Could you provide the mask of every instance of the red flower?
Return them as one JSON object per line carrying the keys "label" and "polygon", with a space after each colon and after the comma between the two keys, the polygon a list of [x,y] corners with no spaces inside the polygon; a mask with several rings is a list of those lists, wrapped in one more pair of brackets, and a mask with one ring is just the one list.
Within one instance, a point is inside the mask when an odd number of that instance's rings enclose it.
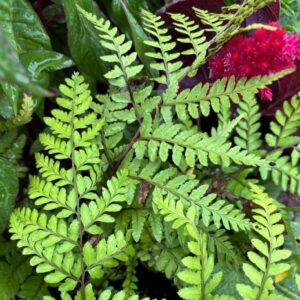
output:
{"label": "red flower", "polygon": [[[295,34],[289,34],[281,27],[276,22],[268,24],[277,28],[274,30],[270,30],[262,28],[256,30],[249,36],[243,35],[239,35],[230,40],[216,55],[209,60],[209,66],[212,72],[212,79],[215,80],[222,77],[229,77],[233,75],[237,78],[246,77],[250,78],[255,76],[273,74],[288,68],[295,68],[295,60],[300,58],[300,36]],[[260,91],[260,98],[272,101],[272,90],[268,87]]]}

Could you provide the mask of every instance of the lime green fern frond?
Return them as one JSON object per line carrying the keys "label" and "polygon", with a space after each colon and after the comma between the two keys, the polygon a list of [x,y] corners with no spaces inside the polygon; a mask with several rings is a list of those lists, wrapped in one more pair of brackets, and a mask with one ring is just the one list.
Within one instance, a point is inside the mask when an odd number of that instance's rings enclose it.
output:
{"label": "lime green fern frond", "polygon": [[187,243],[189,251],[191,255],[182,258],[183,270],[177,273],[178,278],[184,283],[184,287],[180,289],[178,293],[181,298],[189,300],[198,299],[204,300],[212,297],[212,293],[221,281],[222,273],[220,272],[213,274],[214,266],[214,260],[213,256],[208,254],[207,249],[207,243],[206,236],[198,230],[197,223],[197,215],[195,207],[190,207],[185,213],[184,206],[181,201],[167,200],[162,200],[159,196],[153,200],[160,214],[164,216],[164,221],[172,223],[172,228],[176,230],[183,226],[190,241]]}
{"label": "lime green fern frond", "polygon": [[56,99],[59,108],[52,110],[52,116],[43,118],[50,129],[49,133],[42,133],[39,138],[47,153],[36,155],[37,166],[39,170],[39,176],[31,176],[29,194],[37,206],[42,206],[45,211],[51,211],[51,217],[34,209],[26,208],[15,210],[11,217],[10,228],[12,239],[17,240],[18,247],[23,248],[23,254],[32,256],[30,264],[36,267],[37,273],[46,273],[45,280],[49,284],[58,285],[64,299],[68,299],[68,292],[73,290],[81,283],[79,295],[83,295],[85,291],[85,279],[87,275],[93,280],[102,278],[108,269],[116,266],[121,262],[125,262],[132,253],[132,248],[128,246],[130,237],[120,231],[110,234],[100,241],[95,249],[88,238],[90,234],[99,234],[102,230],[103,224],[115,222],[112,214],[119,211],[122,207],[120,203],[126,201],[127,186],[127,172],[121,172],[107,182],[107,187],[103,187],[101,196],[99,195],[97,186],[102,179],[100,155],[101,144],[99,139],[100,131],[104,124],[104,120],[100,118],[92,108],[92,99],[88,86],[84,81],[83,77],[76,73],[71,78],[66,80],[66,84],[60,86],[60,91],[63,96]]}
{"label": "lime green fern frond", "polygon": [[254,250],[248,252],[248,257],[250,262],[243,265],[244,272],[253,285],[238,284],[237,289],[241,297],[248,300],[253,299],[257,300],[264,299],[287,299],[276,293],[272,277],[289,269],[291,267],[286,263],[279,262],[286,259],[290,256],[290,251],[281,248],[284,242],[283,231],[284,233],[284,225],[279,223],[283,216],[278,212],[273,200],[259,187],[253,184],[250,184],[253,195],[253,203],[259,207],[252,211],[255,213],[254,218],[253,230],[256,232],[257,236],[251,240]]}

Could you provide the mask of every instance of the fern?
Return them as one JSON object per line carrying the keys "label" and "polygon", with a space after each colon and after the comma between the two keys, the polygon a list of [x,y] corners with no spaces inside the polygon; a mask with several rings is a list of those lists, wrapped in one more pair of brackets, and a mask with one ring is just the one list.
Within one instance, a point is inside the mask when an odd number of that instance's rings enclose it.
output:
{"label": "fern", "polygon": [[259,107],[257,101],[254,97],[248,98],[248,97],[239,102],[237,113],[243,114],[244,118],[239,122],[236,129],[237,135],[234,140],[236,144],[243,149],[247,150],[248,153],[252,153],[259,149],[262,145],[261,134],[259,131],[260,127],[260,123],[259,122],[260,118]]}
{"label": "fern", "polygon": [[206,10],[205,10],[198,8],[193,8],[195,12],[195,15],[201,20],[199,21],[210,28],[205,29],[207,30],[205,31],[221,32],[225,24],[223,22],[233,17],[232,14],[228,15],[212,13]]}
{"label": "fern", "polygon": [[260,158],[243,151],[238,147],[231,147],[231,143],[227,142],[225,137],[219,136],[208,137],[198,132],[197,128],[191,128],[185,131],[184,127],[179,124],[163,124],[152,131],[150,127],[154,126],[149,122],[145,123],[141,130],[141,138],[134,146],[135,151],[138,158],[141,159],[147,154],[151,162],[154,161],[159,157],[163,161],[167,161],[170,151],[174,164],[180,167],[184,161],[189,167],[195,167],[198,160],[202,166],[207,166],[209,160],[213,163],[225,166],[229,166],[230,162],[246,165],[260,165],[265,163]]}
{"label": "fern", "polygon": [[293,135],[297,131],[300,124],[300,108],[299,101],[300,93],[292,98],[290,102],[286,100],[283,105],[283,112],[279,110],[276,113],[276,122],[272,121],[270,125],[272,134],[267,134],[266,139],[269,146],[276,147],[281,147],[287,148],[299,143],[299,137]]}
{"label": "fern", "polygon": [[191,180],[188,176],[177,173],[175,168],[171,168],[163,170],[155,174],[155,166],[157,169],[157,164],[154,163],[149,165],[137,174],[129,173],[130,178],[144,181],[155,187],[153,194],[153,198],[164,198],[166,202],[176,199],[188,207],[192,206],[197,210],[201,212],[203,222],[205,226],[209,226],[211,220],[218,229],[223,225],[227,229],[233,229],[237,231],[247,229],[248,225],[248,220],[244,219],[244,215],[239,213],[232,205],[227,205],[225,200],[220,200],[216,201],[216,194],[206,194],[208,187],[207,185],[199,186],[199,182],[196,180]]}
{"label": "fern", "polygon": [[[261,168],[261,175],[263,179],[267,179],[270,173],[275,184],[280,186],[285,191],[289,189],[292,193],[300,194],[300,171],[298,165],[298,150],[299,138],[295,135],[298,130],[299,124],[299,108],[298,101],[299,95],[295,95],[290,101],[284,101],[283,110],[278,110],[276,113],[276,121],[272,121],[270,125],[271,133],[266,134],[266,141],[269,146],[274,148],[271,152],[266,155],[266,159],[272,163],[273,165],[272,169]],[[293,148],[291,156],[286,156],[284,150]]]}
{"label": "fern", "polygon": [[230,79],[225,78],[215,81],[210,88],[209,83],[204,84],[200,83],[190,90],[186,89],[175,98],[166,99],[163,104],[165,106],[174,106],[176,110],[177,114],[180,119],[185,120],[187,115],[189,115],[195,119],[199,117],[199,109],[204,116],[208,116],[211,109],[217,113],[220,111],[220,106],[223,105],[228,108],[231,101],[235,103],[239,102],[240,97],[245,97],[249,98],[249,94],[253,96],[258,93],[259,89],[263,88],[282,77],[291,72],[291,70],[285,70],[285,71],[269,76],[259,76],[248,79],[246,78],[242,78],[236,81],[234,77],[228,78]]}
{"label": "fern", "polygon": [[293,193],[300,194],[300,170],[298,166],[293,166],[290,161],[290,157],[285,155],[281,155],[284,153],[281,151],[276,151],[269,154],[268,153],[267,158],[270,163],[273,164],[272,168],[268,168],[260,167],[261,178],[265,180],[271,175],[272,179],[275,184],[280,186],[284,191],[289,190]]}
{"label": "fern", "polygon": [[[173,41],[169,30],[161,17],[145,10],[140,13],[149,37],[145,42],[154,78],[148,78],[131,41],[107,20],[94,16],[76,5],[80,18],[94,26],[104,53],[100,59],[112,69],[105,76],[109,85],[106,94],[97,95],[94,101],[90,90],[83,77],[76,73],[61,86],[56,108],[43,120],[48,128],[39,135],[42,152],[34,154],[38,174],[29,177],[29,201],[22,207],[15,209],[9,221],[11,237],[36,270],[37,274],[28,266],[11,275],[15,280],[9,283],[4,274],[13,273],[14,255],[7,255],[6,246],[0,249],[8,257],[0,258],[0,283],[9,299],[13,297],[52,300],[47,288],[49,284],[54,296],[63,299],[138,300],[144,295],[138,283],[140,265],[148,267],[151,271],[163,273],[174,285],[182,299],[235,299],[230,295],[219,293],[227,279],[222,277],[222,262],[237,269],[247,258],[241,254],[247,249],[249,262],[243,265],[244,272],[250,281],[237,286],[238,293],[245,299],[278,299],[272,277],[289,266],[278,263],[280,256],[285,259],[289,253],[283,249],[283,226],[274,202],[256,184],[260,184],[259,172],[263,180],[270,178],[283,190],[300,193],[298,122],[298,95],[284,105],[283,110],[277,113],[265,140],[260,132],[260,113],[256,96],[259,91],[292,71],[288,70],[275,74],[250,78],[224,78],[212,83],[200,83],[190,89],[179,89],[179,82],[186,74],[193,75],[221,45],[237,33],[257,26],[241,28],[241,22],[258,9],[272,1],[251,0],[225,8],[219,15],[196,9],[196,13],[205,29],[184,14],[171,14],[174,28],[180,35],[178,41]],[[30,120],[34,103],[26,96],[23,107],[14,120],[7,120],[2,123],[0,154],[15,164],[19,161],[25,140],[14,127]],[[184,68],[180,58],[180,54],[192,56],[195,60],[191,67]],[[249,215],[250,204],[245,200],[252,200],[255,206],[253,232]],[[177,51],[177,42],[185,44],[186,52]],[[213,37],[209,42],[205,36],[208,31]],[[253,246],[249,252],[249,239]],[[233,108],[237,107],[237,118]],[[286,214],[284,222],[290,217]]]}
{"label": "fern", "polygon": [[[89,233],[98,233],[103,231],[99,223],[107,223],[115,221],[110,214],[122,208],[116,203],[125,201],[123,186],[123,173],[107,182],[108,188],[103,189],[102,197],[97,194],[96,184],[100,181],[99,158],[99,149],[96,145],[95,139],[104,123],[95,120],[94,113],[89,111],[92,99],[86,85],[80,75],[76,74],[66,81],[67,85],[61,85],[60,90],[65,97],[56,99],[60,108],[52,111],[53,117],[46,117],[45,121],[53,133],[41,133],[41,142],[53,158],[47,155],[37,155],[38,166],[42,177],[32,177],[30,189],[30,197],[36,200],[36,205],[44,205],[44,209],[54,211],[50,218],[34,209],[24,208],[16,210],[12,215],[10,231],[14,240],[18,240],[18,247],[23,248],[23,254],[32,256],[30,263],[35,266],[38,273],[47,273],[44,280],[51,284],[60,284],[60,291],[64,293],[74,290],[77,284],[81,283],[81,298],[84,299],[85,279],[88,273],[91,278],[102,278],[105,269],[118,265],[118,261],[125,261],[131,253],[127,245],[128,240],[121,231],[110,235],[106,239],[102,239],[95,250],[89,241],[83,242],[83,236]],[[66,160],[72,163],[66,170],[60,165]],[[89,200],[89,205],[85,204],[84,200]],[[69,226],[66,222],[64,218],[68,218]]]}
{"label": "fern", "polygon": [[254,184],[250,184],[253,195],[253,202],[259,207],[254,210],[255,214],[254,216],[255,222],[253,225],[253,230],[257,233],[259,238],[253,238],[251,242],[256,251],[248,251],[248,257],[251,263],[247,263],[243,265],[243,269],[246,275],[254,285],[254,287],[243,284],[237,284],[237,290],[243,299],[286,299],[279,295],[273,292],[274,288],[272,276],[274,276],[289,269],[289,265],[285,263],[278,263],[290,256],[290,251],[281,248],[284,242],[283,231],[284,233],[284,227],[282,224],[278,224],[282,217],[280,213],[276,212],[277,209],[272,200],[268,195],[264,193],[262,189]]}
{"label": "fern", "polygon": [[[184,72],[183,65],[181,61],[176,61],[180,54],[181,53],[172,53],[171,51],[175,49],[176,43],[171,41],[171,37],[168,33],[168,30],[162,26],[166,23],[158,16],[156,16],[149,11],[143,10],[142,13],[145,29],[150,35],[154,37],[154,40],[145,41],[145,44],[155,49],[155,52],[149,52],[145,54],[150,57],[158,61],[157,63],[153,63],[150,65],[153,69],[163,73],[160,77],[155,78],[156,81],[160,83],[170,85],[173,79],[179,79],[183,76]],[[181,26],[180,24],[179,30]]]}
{"label": "fern", "polygon": [[[204,30],[200,30],[200,27],[192,20],[188,17],[183,14],[171,14],[171,16],[174,21],[175,30],[182,34],[186,38],[179,38],[178,41],[185,44],[190,44],[191,48],[182,52],[183,55],[194,55],[196,58],[192,66],[192,70],[197,70],[202,63],[206,56],[206,51],[208,43],[204,34]],[[195,75],[192,71],[191,75]]]}
{"label": "fern", "polygon": [[189,250],[192,255],[185,257],[182,261],[184,268],[185,269],[177,274],[180,280],[187,284],[187,286],[179,290],[178,294],[184,299],[206,299],[210,297],[212,292],[221,281],[222,273],[220,272],[216,274],[212,275],[214,266],[213,257],[208,255],[206,247],[207,245],[205,236],[197,230],[196,212],[195,207],[190,207],[186,214],[184,211],[184,206],[180,201],[176,202],[172,200],[169,201],[163,200],[158,197],[154,201],[159,211],[164,217],[165,221],[173,223],[172,228],[177,229],[184,226],[191,241],[188,242],[188,246]]}

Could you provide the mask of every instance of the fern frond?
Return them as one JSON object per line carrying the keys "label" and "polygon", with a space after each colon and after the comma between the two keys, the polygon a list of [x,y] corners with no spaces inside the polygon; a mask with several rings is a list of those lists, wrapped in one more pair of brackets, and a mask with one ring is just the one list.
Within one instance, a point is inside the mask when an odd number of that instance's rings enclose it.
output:
{"label": "fern frond", "polygon": [[45,213],[39,213],[36,209],[25,208],[17,210],[11,215],[10,230],[13,240],[18,240],[17,246],[23,249],[23,254],[33,256],[30,261],[31,265],[36,266],[37,273],[48,273],[44,279],[50,284],[59,285],[65,298],[68,291],[74,290],[78,283],[82,282],[82,292],[86,281],[81,279],[88,274],[98,278],[102,267],[107,268],[114,266],[116,261],[121,261],[125,259],[124,249],[129,251],[127,245],[128,240],[121,232],[108,236],[107,243],[104,239],[99,242],[96,254],[89,241],[84,243],[83,235],[87,233],[99,233],[100,224],[115,221],[109,214],[122,209],[118,202],[126,201],[126,173],[122,172],[107,182],[107,188],[103,189],[102,198],[97,193],[97,185],[101,179],[100,162],[100,146],[96,139],[100,135],[100,131],[104,124],[104,119],[98,120],[97,115],[91,110],[92,100],[88,87],[81,76],[75,73],[71,79],[66,79],[66,85],[60,85],[60,91],[65,96],[57,99],[59,109],[52,110],[52,117],[46,117],[45,121],[50,129],[50,133],[42,134],[40,138],[49,154],[36,154],[40,176],[31,177],[29,193],[31,199],[35,199],[36,205],[43,205],[44,210],[53,212],[49,219]]}
{"label": "fern frond", "polygon": [[0,120],[0,132],[3,132],[13,128],[19,127],[31,121],[31,118],[33,113],[34,107],[34,103],[31,97],[25,94],[22,103],[21,108],[19,112],[16,116],[11,119],[5,120]]}
{"label": "fern frond", "polygon": [[110,214],[118,212],[122,209],[121,203],[126,201],[126,195],[128,192],[128,187],[129,181],[127,177],[127,172],[122,171],[117,174],[117,176],[112,178],[107,183],[107,188],[102,188],[102,197],[97,197],[93,193],[91,199],[95,199],[87,204],[83,203],[80,209],[81,213],[81,217],[84,228],[84,230],[92,234],[102,234],[102,228],[96,223],[110,223],[115,222],[115,218]]}
{"label": "fern frond", "polygon": [[162,84],[169,86],[173,79],[179,80],[183,75],[185,70],[182,67],[182,62],[177,60],[181,53],[172,52],[176,46],[176,42],[171,42],[172,37],[168,34],[168,30],[164,27],[165,23],[160,16],[155,15],[149,11],[143,10],[142,15],[144,21],[145,31],[149,33],[155,40],[151,40],[145,41],[145,44],[155,49],[155,51],[146,53],[146,55],[154,59],[158,62],[150,64],[151,68],[163,74],[159,77],[155,78],[156,81]]}
{"label": "fern frond", "polygon": [[193,8],[195,15],[200,19],[201,23],[209,27],[210,28],[204,29],[207,31],[212,31],[216,33],[221,32],[224,26],[224,21],[225,21],[233,17],[232,13],[227,15],[223,14],[213,13],[206,10],[194,7]]}
{"label": "fern frond", "polygon": [[226,138],[219,136],[208,137],[198,131],[196,127],[191,128],[187,130],[180,124],[175,124],[173,125],[169,123],[163,124],[151,131],[152,124],[148,122],[145,130],[141,129],[141,133],[140,140],[133,145],[137,156],[140,160],[147,155],[151,161],[155,161],[158,157],[164,162],[168,160],[170,154],[175,165],[180,167],[184,161],[189,167],[195,167],[197,162],[204,166],[207,166],[209,161],[216,165],[229,166],[231,162],[244,165],[257,166],[264,165],[265,163],[261,158],[252,154],[248,154],[247,151],[243,150],[238,146],[232,147],[231,143],[226,141]]}
{"label": "fern frond", "polygon": [[191,206],[201,213],[202,220],[205,226],[209,226],[212,221],[217,228],[224,226],[227,230],[232,229],[236,231],[247,229],[249,224],[247,219],[232,205],[227,204],[224,200],[216,200],[217,196],[214,194],[206,194],[208,187],[207,185],[199,185],[199,180],[192,180],[186,175],[178,174],[175,168],[169,168],[153,174],[150,168],[139,171],[139,174],[129,174],[130,178],[131,178],[146,182],[155,187],[153,194],[153,199],[164,199],[165,203],[172,205],[175,199],[187,208]]}
{"label": "fern frond", "polygon": [[[280,213],[276,212],[277,208],[272,200],[260,187],[250,183],[251,190],[253,194],[253,202],[259,207],[253,210],[255,214],[254,217],[255,222],[253,225],[253,230],[258,234],[258,238],[253,238],[251,242],[255,250],[255,251],[248,251],[248,257],[251,263],[244,263],[243,268],[244,272],[254,286],[242,284],[237,284],[237,289],[240,295],[244,299],[277,299],[279,296],[274,293],[273,294],[274,286],[272,277],[289,269],[291,267],[286,263],[282,263],[279,261],[286,259],[290,256],[290,251],[281,248],[284,242],[284,238],[283,234],[285,226],[279,223],[282,217]],[[284,299],[281,295],[279,299]]]}
{"label": "fern frond", "polygon": [[[42,248],[46,248],[55,246],[57,251],[60,253],[65,253],[73,249],[77,246],[76,242],[79,236],[79,225],[76,219],[68,226],[65,220],[59,219],[53,214],[48,220],[47,214],[38,214],[38,210],[27,208],[23,208],[14,211],[14,213],[11,218],[11,231],[13,240],[20,240],[17,245],[20,247],[28,247],[29,249],[37,247]],[[42,245],[36,246],[34,245],[42,241]],[[28,243],[33,243],[29,248]]]}
{"label": "fern frond", "polygon": [[270,75],[253,77],[248,79],[244,78],[237,80],[233,77],[220,79],[214,82],[211,88],[208,82],[204,84],[200,83],[191,89],[187,89],[182,92],[174,99],[171,98],[164,101],[163,106],[174,106],[179,119],[186,120],[186,115],[189,115],[195,119],[199,118],[199,109],[204,116],[208,116],[211,110],[217,113],[220,111],[220,106],[223,105],[228,108],[231,102],[238,103],[240,98],[248,98],[257,94],[259,90],[269,85],[280,78],[291,72],[291,70],[283,70],[285,71]]}
{"label": "fern frond", "polygon": [[[174,22],[175,30],[185,36],[184,38],[178,38],[178,41],[185,44],[190,44],[191,48],[182,52],[183,55],[193,55],[196,57],[194,63],[193,61],[192,70],[197,70],[202,63],[206,56],[206,52],[208,43],[204,34],[204,30],[200,30],[199,25],[184,14],[170,14]],[[191,76],[195,75],[192,71]]]}
{"label": "fern frond", "polygon": [[129,80],[139,74],[143,70],[143,65],[133,65],[137,60],[137,53],[133,51],[130,55],[128,53],[132,47],[132,41],[125,41],[125,34],[118,35],[118,30],[114,27],[112,28],[109,20],[99,19],[94,15],[85,11],[81,7],[77,7],[80,12],[86,19],[92,23],[99,32],[100,42],[103,47],[109,50],[112,54],[103,56],[100,58],[106,62],[114,64],[114,69],[108,72],[105,76],[110,82],[114,86],[121,88],[125,86],[129,87]]}
{"label": "fern frond", "polygon": [[237,135],[234,139],[235,144],[239,146],[243,149],[247,150],[248,153],[252,153],[259,149],[262,145],[261,134],[259,131],[260,127],[260,122],[259,122],[261,115],[259,111],[259,106],[255,97],[246,97],[238,103],[238,107],[237,111],[239,115],[243,114],[244,118],[239,122],[236,128]]}
{"label": "fern frond", "polygon": [[283,151],[274,151],[267,155],[266,158],[272,166],[272,168],[260,167],[260,173],[263,180],[266,180],[270,175],[274,183],[279,186],[285,191],[289,190],[293,193],[300,195],[300,170],[299,166],[294,166],[291,162],[289,156],[283,155]]}
{"label": "fern frond", "polygon": [[298,136],[294,135],[298,130],[300,125],[300,92],[298,94],[292,97],[291,101],[285,101],[283,105],[283,110],[278,110],[275,115],[276,121],[272,121],[270,125],[272,134],[266,134],[266,140],[269,146],[276,147],[282,147],[286,148],[299,144],[300,140]]}
{"label": "fern frond", "polygon": [[124,262],[128,260],[128,255],[133,251],[132,247],[128,246],[128,240],[120,230],[114,234],[109,236],[106,240],[102,239],[95,248],[91,245],[90,241],[85,243],[83,249],[83,259],[87,267],[86,271],[90,274],[91,278],[96,279],[100,279],[104,276],[106,267],[112,268],[118,266],[119,261]]}
{"label": "fern frond", "polygon": [[177,274],[178,278],[185,283],[188,287],[181,288],[178,293],[182,299],[192,300],[197,299],[205,300],[206,299],[212,297],[211,293],[221,281],[222,276],[221,272],[213,275],[214,263],[213,255],[208,255],[207,248],[207,243],[206,236],[202,233],[198,231],[197,224],[195,207],[190,207],[185,214],[183,203],[180,201],[175,202],[174,200],[167,201],[157,197],[154,201],[160,214],[164,216],[165,221],[172,222],[172,228],[177,229],[184,226],[191,241],[188,242],[188,249],[192,255],[186,257],[182,259],[182,263],[185,268]]}

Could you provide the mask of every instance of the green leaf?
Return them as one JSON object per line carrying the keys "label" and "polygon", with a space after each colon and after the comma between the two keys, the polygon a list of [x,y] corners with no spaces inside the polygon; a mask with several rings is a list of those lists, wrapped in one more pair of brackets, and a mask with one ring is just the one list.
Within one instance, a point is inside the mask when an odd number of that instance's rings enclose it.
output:
{"label": "green leaf", "polygon": [[97,13],[92,0],[64,0],[64,7],[66,15],[68,31],[68,42],[72,57],[81,70],[87,74],[101,81],[105,81],[104,74],[108,71],[105,63],[99,58],[107,53],[99,42],[98,33],[92,24],[83,16],[78,11],[76,4],[86,11],[95,14]]}
{"label": "green leaf", "polygon": [[17,173],[15,168],[13,164],[4,159],[0,158],[0,234],[4,231],[6,227],[11,213],[14,207],[15,202],[18,191],[18,182]]}
{"label": "green leaf", "polygon": [[16,86],[18,86],[24,89],[28,89],[39,95],[49,96],[51,94],[34,83],[29,76],[20,61],[20,54],[38,49],[51,49],[50,40],[40,21],[32,7],[27,1],[22,1],[13,0],[9,1],[0,1],[0,42],[1,46],[0,51],[0,78],[7,83],[1,83],[3,89],[6,94],[15,114],[16,114],[20,98],[19,92]]}

